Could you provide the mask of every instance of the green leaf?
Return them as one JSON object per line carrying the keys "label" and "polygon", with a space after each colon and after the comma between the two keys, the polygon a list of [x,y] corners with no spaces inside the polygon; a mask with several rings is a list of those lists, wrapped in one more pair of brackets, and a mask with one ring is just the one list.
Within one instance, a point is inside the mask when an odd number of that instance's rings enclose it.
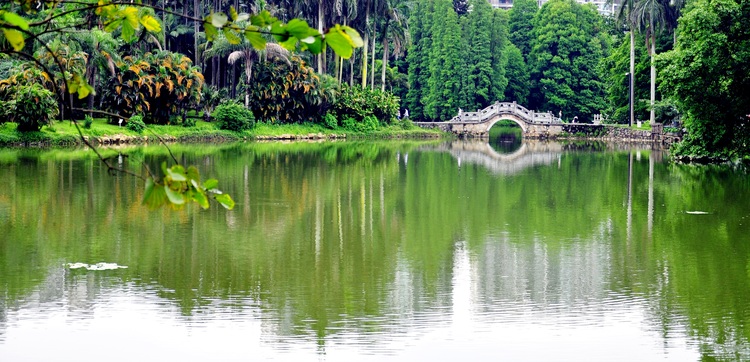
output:
{"label": "green leaf", "polygon": [[215,196],[215,200],[221,204],[224,207],[229,210],[234,209],[232,208],[236,205],[235,204],[231,197],[227,194],[221,194]]}
{"label": "green leaf", "polygon": [[140,22],[144,27],[147,31],[154,33],[160,32],[161,30],[161,25],[158,20],[153,17],[149,15],[143,15],[145,16],[141,17]]}
{"label": "green leaf", "polygon": [[263,28],[269,26],[278,21],[278,19],[272,16],[269,11],[263,10],[260,14],[254,15],[250,17],[251,24]]}
{"label": "green leaf", "polygon": [[200,192],[196,192],[192,194],[192,199],[200,205],[203,209],[207,209],[209,208],[209,204],[208,199],[204,193]]}
{"label": "green leaf", "polygon": [[286,29],[284,25],[284,24],[279,21],[277,21],[271,25],[271,27],[270,31],[279,43],[287,41],[289,38],[289,34]]}
{"label": "green leaf", "polygon": [[20,31],[13,29],[5,29],[4,27],[3,32],[6,39],[11,45],[15,51],[21,51],[25,45],[25,41],[23,35]]}
{"label": "green leaf", "polygon": [[223,33],[229,43],[234,45],[239,44],[242,42],[241,38],[233,31],[228,27],[224,28],[223,29]]}
{"label": "green leaf", "polygon": [[3,17],[5,21],[6,22],[11,25],[16,26],[21,29],[24,30],[28,30],[29,28],[28,22],[22,17],[12,12],[7,12],[7,11],[3,13]]}
{"label": "green leaf", "polygon": [[126,21],[122,23],[122,38],[126,43],[130,43],[135,40],[135,28],[128,22]]}
{"label": "green leaf", "polygon": [[125,22],[123,25],[127,24],[133,29],[137,29],[139,24],[138,19],[138,9],[135,7],[130,6],[123,9],[122,12]]}
{"label": "green leaf", "polygon": [[173,181],[182,182],[183,182],[187,181],[187,177],[186,177],[184,168],[180,165],[175,165],[172,167],[167,169],[167,175],[169,175]]}
{"label": "green leaf", "polygon": [[89,85],[85,83],[85,80],[84,83],[80,85],[79,86],[78,93],[78,97],[79,99],[83,99],[87,97],[90,93],[92,89]]}
{"label": "green leaf", "polygon": [[236,22],[238,17],[238,14],[234,6],[230,6],[230,16],[233,22]]}
{"label": "green leaf", "polygon": [[291,20],[287,23],[286,30],[293,36],[299,39],[306,38],[310,28],[307,22],[303,20],[297,19],[296,18]]}
{"label": "green leaf", "polygon": [[353,47],[350,38],[338,29],[334,28],[326,34],[325,39],[325,43],[332,48],[334,52],[342,58],[347,59],[351,57],[353,53]]}
{"label": "green leaf", "polygon": [[198,181],[196,182],[200,183],[200,174],[198,170],[195,166],[189,166],[187,170],[187,177],[191,180]]}
{"label": "green leaf", "polygon": [[220,13],[213,13],[209,15],[210,22],[213,26],[217,28],[221,28],[225,26],[227,24],[228,18],[224,13],[218,12]]}
{"label": "green leaf", "polygon": [[112,32],[120,27],[122,23],[122,21],[123,20],[119,19],[108,23],[107,24],[104,29],[104,31],[108,32]]}
{"label": "green leaf", "polygon": [[[210,22],[206,22],[205,24],[204,22],[204,27],[207,41],[211,41],[215,40],[219,33],[218,32],[217,28],[213,26]],[[205,18],[208,20],[208,17]]]}
{"label": "green leaf", "polygon": [[204,182],[203,187],[207,190],[212,190],[218,187],[218,180],[214,179],[209,179]]}
{"label": "green leaf", "polygon": [[280,41],[279,44],[286,49],[291,51],[295,49],[298,41],[299,40],[295,37],[290,37],[284,41]]}
{"label": "green leaf", "polygon": [[169,187],[163,187],[164,190],[167,197],[171,203],[177,205],[181,205],[185,203],[185,199],[184,199],[182,194],[177,191],[173,190]]}
{"label": "green leaf", "polygon": [[266,41],[258,31],[257,33],[257,27],[254,26],[255,30],[249,29],[245,31],[245,37],[251,44],[255,48],[260,50],[265,49],[266,45]]}
{"label": "green leaf", "polygon": [[163,186],[155,183],[152,178],[146,179],[146,187],[144,195],[143,204],[144,204],[151,209],[155,209],[161,207],[166,202],[167,198]]}
{"label": "green leaf", "polygon": [[339,26],[350,39],[352,45],[356,48],[362,47],[364,44],[362,39],[359,33],[354,29],[348,26]]}
{"label": "green leaf", "polygon": [[302,49],[307,50],[314,54],[318,54],[322,51],[323,43],[323,38],[319,32],[315,29],[310,28],[308,32],[304,37],[300,38],[300,42],[302,43]]}

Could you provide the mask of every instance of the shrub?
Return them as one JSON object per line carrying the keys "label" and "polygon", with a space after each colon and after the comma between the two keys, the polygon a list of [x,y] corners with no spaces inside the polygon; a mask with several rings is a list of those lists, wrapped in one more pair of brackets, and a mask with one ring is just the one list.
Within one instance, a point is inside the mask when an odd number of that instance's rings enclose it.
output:
{"label": "shrub", "polygon": [[379,125],[378,119],[371,115],[364,117],[363,121],[358,121],[352,117],[348,117],[344,120],[343,124],[345,128],[352,131],[365,133],[375,131],[378,129]]}
{"label": "shrub", "polygon": [[217,122],[220,129],[228,130],[238,132],[254,127],[254,118],[253,113],[242,105],[232,101],[228,101],[217,106],[212,115]]}
{"label": "shrub", "polygon": [[338,126],[338,121],[335,115],[329,112],[330,113],[326,113],[324,117],[323,116],[324,125],[329,128],[332,129],[337,129],[339,125]]}
{"label": "shrub", "polygon": [[385,124],[390,124],[395,120],[398,109],[398,98],[390,93],[377,90],[370,90],[369,88],[351,87],[343,85],[339,96],[333,106],[333,112],[337,115],[339,119],[345,119],[350,117],[360,121],[366,122],[365,118],[371,116]]}
{"label": "shrub", "polygon": [[410,130],[415,128],[416,127],[411,119],[407,118],[403,118],[401,121],[401,125],[402,129],[406,130]]}
{"label": "shrub", "polygon": [[92,117],[87,115],[88,116],[85,116],[83,127],[86,129],[90,129],[93,123],[93,119]]}
{"label": "shrub", "polygon": [[321,107],[324,101],[327,91],[320,88],[320,79],[313,69],[309,67],[298,57],[293,57],[285,61],[265,62],[256,62],[254,69],[253,82],[249,89],[249,108],[253,110],[257,116],[258,120],[269,123],[300,123],[309,121],[320,122],[322,114]]}
{"label": "shrub", "polygon": [[188,127],[194,127],[196,124],[196,122],[194,118],[189,117],[185,117],[182,122],[182,126],[187,128]]}
{"label": "shrub", "polygon": [[11,121],[11,118],[13,114],[13,110],[15,109],[15,102],[14,100],[6,101],[0,100],[0,124]]}
{"label": "shrub", "polygon": [[144,122],[143,121],[143,117],[140,115],[135,115],[131,117],[130,117],[127,123],[126,128],[134,132],[138,133],[142,133],[142,132],[146,127]]}
{"label": "shrub", "polygon": [[15,106],[12,112],[14,119],[18,125],[18,131],[26,132],[31,131],[39,131],[42,126],[50,124],[53,117],[59,113],[58,106],[53,93],[37,83],[32,83],[28,85],[19,85],[14,95]]}

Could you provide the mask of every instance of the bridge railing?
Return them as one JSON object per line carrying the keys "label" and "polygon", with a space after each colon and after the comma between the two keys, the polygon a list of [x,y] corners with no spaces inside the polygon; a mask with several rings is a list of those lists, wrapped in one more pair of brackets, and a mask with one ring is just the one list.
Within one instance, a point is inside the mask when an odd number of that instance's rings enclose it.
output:
{"label": "bridge railing", "polygon": [[497,114],[504,113],[511,113],[528,122],[537,123],[561,123],[561,120],[548,112],[541,113],[532,111],[514,102],[497,102],[481,110],[473,112],[464,112],[460,110],[458,115],[452,118],[449,122],[460,123],[480,123]]}
{"label": "bridge railing", "polygon": [[552,113],[548,112],[534,112],[533,115],[533,122],[538,123],[562,123],[560,118],[554,116]]}

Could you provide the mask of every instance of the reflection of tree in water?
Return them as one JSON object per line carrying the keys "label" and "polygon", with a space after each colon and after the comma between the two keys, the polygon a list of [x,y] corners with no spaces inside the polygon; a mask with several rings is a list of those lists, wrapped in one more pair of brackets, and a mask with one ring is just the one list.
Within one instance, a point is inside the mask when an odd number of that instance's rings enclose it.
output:
{"label": "reflection of tree in water", "polygon": [[523,135],[522,128],[511,121],[501,121],[490,129],[489,145],[497,152],[501,154],[508,154],[516,151],[522,146]]}
{"label": "reflection of tree in water", "polygon": [[[435,148],[440,152],[421,152],[405,146],[389,147],[364,143],[254,144],[216,149],[211,155],[183,153],[190,163],[206,157],[205,171],[226,182],[226,190],[242,201],[234,212],[186,210],[168,213],[148,213],[137,205],[119,207],[133,199],[138,200],[143,188],[131,179],[115,179],[89,161],[45,161],[35,168],[1,168],[0,173],[11,189],[6,215],[17,227],[2,229],[0,269],[6,271],[0,286],[0,341],[8,318],[24,300],[52,303],[62,300],[83,320],[111,289],[125,285],[165,299],[188,321],[216,316],[215,303],[230,305],[234,314],[251,313],[262,319],[265,341],[282,346],[315,341],[324,352],[326,343],[347,340],[377,350],[378,338],[418,333],[422,322],[451,322],[455,280],[470,276],[471,289],[466,289],[483,318],[494,322],[526,316],[507,312],[532,307],[543,313],[570,316],[588,312],[576,320],[592,321],[615,306],[646,300],[648,326],[663,331],[666,340],[679,341],[684,328],[707,358],[747,358],[750,287],[747,199],[750,192],[746,177],[719,170],[664,164],[653,150],[636,153],[586,152],[601,145],[525,142],[520,153],[495,155],[484,143],[456,142]],[[126,269],[99,274],[60,270],[61,261],[99,262],[104,260],[130,266]],[[653,231],[648,224],[649,159],[653,158]],[[624,208],[628,187],[628,170],[632,171],[632,227]],[[710,214],[686,217],[685,210],[706,211]],[[159,165],[160,158],[146,153],[148,164]]]}

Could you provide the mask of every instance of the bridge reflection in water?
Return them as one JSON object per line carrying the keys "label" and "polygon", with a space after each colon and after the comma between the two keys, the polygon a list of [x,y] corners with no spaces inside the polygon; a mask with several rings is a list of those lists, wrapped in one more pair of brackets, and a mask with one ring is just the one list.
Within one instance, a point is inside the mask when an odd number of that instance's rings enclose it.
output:
{"label": "bridge reflection in water", "polygon": [[438,146],[436,150],[447,152],[457,159],[459,166],[464,163],[476,164],[484,167],[494,174],[509,175],[518,173],[530,167],[538,165],[549,165],[558,162],[564,150],[563,144],[555,142],[531,141],[524,141],[518,149],[510,153],[499,153],[485,140],[458,140]]}

